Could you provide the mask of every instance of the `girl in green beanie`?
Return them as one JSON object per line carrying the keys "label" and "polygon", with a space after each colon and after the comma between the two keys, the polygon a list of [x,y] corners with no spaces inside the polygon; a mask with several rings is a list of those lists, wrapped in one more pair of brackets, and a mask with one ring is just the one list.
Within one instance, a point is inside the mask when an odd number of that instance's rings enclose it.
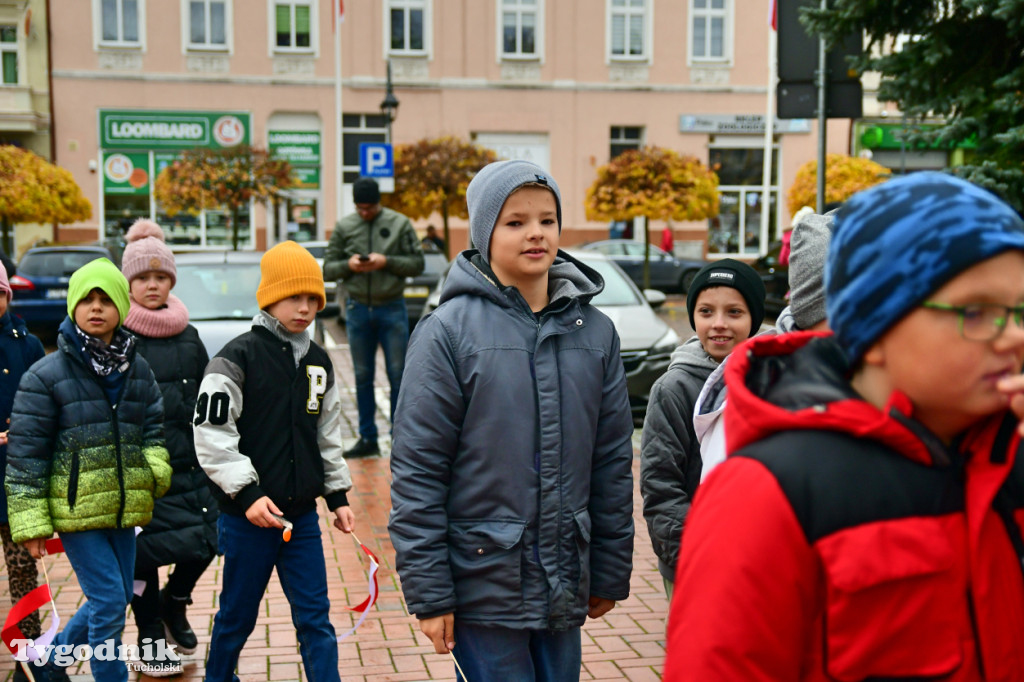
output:
{"label": "girl in green beanie", "polygon": [[[128,282],[109,259],[97,259],[77,270],[69,280],[68,316],[60,326],[56,351],[31,366],[20,382],[12,411],[6,484],[12,540],[23,543],[37,560],[45,553],[45,541],[57,531],[87,600],[56,638],[53,644],[90,645],[94,651],[106,643],[105,650],[120,651],[120,636],[133,590],[136,527],[149,523],[155,501],[169,486],[171,472],[163,432],[163,408],[160,390],[145,359],[135,353],[134,338],[121,327],[129,310]],[[124,682],[127,678],[126,661],[95,656],[89,665],[97,682]]]}

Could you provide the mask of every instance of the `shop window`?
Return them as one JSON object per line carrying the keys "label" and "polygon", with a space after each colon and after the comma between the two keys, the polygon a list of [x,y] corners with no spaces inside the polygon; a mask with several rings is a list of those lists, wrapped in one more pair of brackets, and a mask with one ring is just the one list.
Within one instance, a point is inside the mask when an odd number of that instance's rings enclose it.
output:
{"label": "shop window", "polygon": [[500,30],[500,43],[502,47],[502,59],[532,59],[540,57],[539,48],[542,43],[541,34],[541,24],[543,13],[542,0],[499,0]]}
{"label": "shop window", "polygon": [[228,20],[228,2],[224,0],[188,0],[188,48],[200,50],[222,50],[227,48]]}
{"label": "shop window", "polygon": [[389,45],[391,54],[409,54],[416,55],[424,53],[427,49],[428,4],[426,0],[388,0],[388,11],[390,32]]}
{"label": "shop window", "polygon": [[17,27],[13,25],[0,25],[0,54],[2,58],[3,84],[14,85],[18,84],[19,80],[18,73],[18,54]]}
{"label": "shop window", "polygon": [[612,126],[610,134],[610,159],[614,159],[622,153],[631,149],[640,149],[643,145],[643,127],[635,126]]}
{"label": "shop window", "polygon": [[385,116],[378,114],[344,114],[342,119],[343,137],[343,183],[348,184],[354,183],[360,176],[359,151],[360,143],[386,143],[386,125]]}
{"label": "shop window", "polygon": [[312,16],[313,8],[311,0],[275,0],[274,5],[275,46],[276,52],[312,52]]}
{"label": "shop window", "polygon": [[647,48],[649,25],[647,13],[647,0],[610,0],[608,19],[609,31],[609,50],[612,60],[627,59],[646,59],[648,54]]}
{"label": "shop window", "polygon": [[690,14],[691,18],[691,31],[690,35],[691,57],[693,61],[724,61],[727,57],[726,31],[728,15],[727,0],[691,0]]}
{"label": "shop window", "polygon": [[[767,251],[768,243],[761,240],[761,214],[765,207],[762,184],[763,170],[763,148],[711,148],[709,160],[711,167],[716,169],[719,178],[720,208],[719,215],[709,221],[708,252],[712,254],[733,255],[747,258],[754,257]],[[774,227],[777,223],[778,205],[777,167],[773,165],[769,199],[767,209],[769,213],[769,241],[775,232]]]}
{"label": "shop window", "polygon": [[137,47],[140,42],[141,28],[142,0],[100,0],[101,41],[104,45]]}

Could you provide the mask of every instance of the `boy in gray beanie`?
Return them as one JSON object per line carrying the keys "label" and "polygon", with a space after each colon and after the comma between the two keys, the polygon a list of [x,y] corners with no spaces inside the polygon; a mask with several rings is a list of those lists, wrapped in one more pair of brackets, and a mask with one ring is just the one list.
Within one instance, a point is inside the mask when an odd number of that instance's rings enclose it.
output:
{"label": "boy in gray beanie", "polygon": [[419,323],[412,336],[396,415],[392,456],[392,510],[389,527],[406,602],[440,655],[453,651],[468,680],[578,680],[581,668],[581,626],[588,617],[599,618],[629,594],[632,548],[632,422],[617,334],[610,320],[590,303],[604,287],[600,274],[558,250],[561,215],[558,186],[544,170],[523,160],[489,164],[474,178],[467,191],[471,234],[476,247],[456,257],[436,311]]}

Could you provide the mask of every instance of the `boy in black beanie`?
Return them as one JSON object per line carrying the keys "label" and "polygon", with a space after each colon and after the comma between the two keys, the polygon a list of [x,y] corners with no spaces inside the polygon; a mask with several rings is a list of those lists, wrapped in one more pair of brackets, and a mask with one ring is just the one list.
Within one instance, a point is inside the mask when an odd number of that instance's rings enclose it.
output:
{"label": "boy in black beanie", "polygon": [[644,500],[644,513],[667,593],[670,599],[683,526],[700,479],[702,466],[699,441],[694,430],[693,419],[696,400],[708,376],[735,348],[757,332],[764,318],[765,287],[760,277],[750,266],[732,259],[724,259],[707,264],[697,273],[687,293],[687,306],[690,323],[697,333],[676,350],[668,370],[652,387],[641,442],[641,490]]}

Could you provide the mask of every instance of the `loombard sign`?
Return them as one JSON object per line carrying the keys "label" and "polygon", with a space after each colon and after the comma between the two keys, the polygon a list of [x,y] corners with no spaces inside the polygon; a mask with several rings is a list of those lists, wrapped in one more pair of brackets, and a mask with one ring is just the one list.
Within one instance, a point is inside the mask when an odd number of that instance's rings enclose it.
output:
{"label": "loombard sign", "polygon": [[143,111],[103,110],[99,112],[100,144],[104,149],[186,149],[196,147],[223,148],[250,143],[250,114],[243,112]]}

